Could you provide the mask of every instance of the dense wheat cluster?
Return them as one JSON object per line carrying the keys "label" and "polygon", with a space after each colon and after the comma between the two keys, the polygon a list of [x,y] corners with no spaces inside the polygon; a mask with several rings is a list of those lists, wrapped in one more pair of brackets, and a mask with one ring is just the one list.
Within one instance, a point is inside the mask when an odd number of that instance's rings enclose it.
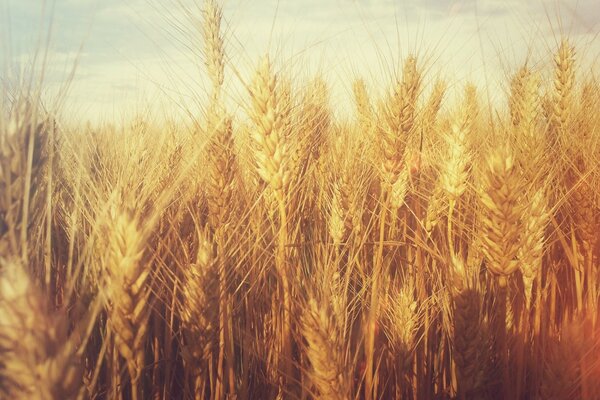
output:
{"label": "dense wheat cluster", "polygon": [[204,66],[211,86],[200,124],[155,126],[140,119],[123,128],[66,129],[26,90],[4,95],[0,127],[0,398],[25,399],[588,399],[600,398],[600,334],[599,315],[600,257],[600,89],[592,74],[578,72],[577,50],[567,38],[560,41],[543,69],[524,63],[508,81],[504,104],[489,104],[481,87],[425,75],[425,62],[415,55],[405,58],[386,95],[376,96],[362,79],[348,80],[348,91],[355,94],[355,115],[345,119],[335,118],[328,83],[319,76],[307,82],[292,81],[277,60],[265,54],[246,83],[246,98],[241,110],[230,110],[223,88],[228,77],[221,7],[211,0],[204,5]]}

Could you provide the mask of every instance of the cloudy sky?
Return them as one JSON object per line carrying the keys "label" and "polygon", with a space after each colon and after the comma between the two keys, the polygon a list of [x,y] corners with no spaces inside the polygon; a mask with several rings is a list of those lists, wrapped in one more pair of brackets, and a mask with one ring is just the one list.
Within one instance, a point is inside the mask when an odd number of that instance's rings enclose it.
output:
{"label": "cloudy sky", "polygon": [[[324,75],[333,86],[333,100],[342,104],[348,97],[350,80],[361,75],[379,89],[390,83],[404,55],[415,53],[422,59],[430,81],[441,75],[457,85],[468,80],[501,89],[504,76],[529,55],[532,62],[542,67],[549,62],[548,51],[556,47],[556,39],[561,32],[569,35],[578,47],[580,58],[591,64],[600,53],[597,36],[600,31],[600,0],[224,0],[224,8],[229,68],[227,72],[229,91],[234,102],[243,103],[243,91],[239,89],[260,55],[268,52],[300,83],[305,76],[317,73]],[[65,107],[70,114],[92,119],[112,119],[153,108],[166,109],[173,107],[189,108],[204,97],[205,78],[202,70],[199,0],[0,0],[0,76],[12,77],[29,66],[37,49],[49,48],[44,80],[49,96],[68,81],[73,65],[77,64]]]}

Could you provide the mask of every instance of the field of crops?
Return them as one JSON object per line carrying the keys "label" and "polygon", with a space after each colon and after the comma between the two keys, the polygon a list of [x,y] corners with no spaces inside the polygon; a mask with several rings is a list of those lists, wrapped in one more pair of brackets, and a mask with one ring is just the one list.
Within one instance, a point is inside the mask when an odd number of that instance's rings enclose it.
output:
{"label": "field of crops", "polygon": [[526,62],[515,66],[503,104],[490,104],[483,89],[468,82],[453,85],[427,74],[424,59],[406,56],[385,96],[376,96],[364,80],[348,77],[347,85],[354,95],[354,113],[348,118],[337,118],[328,82],[319,76],[303,82],[286,75],[286,66],[268,54],[255,62],[254,78],[246,86],[242,110],[232,110],[223,87],[227,77],[221,5],[214,0],[205,0],[203,17],[204,67],[212,87],[199,124],[153,124],[139,118],[121,127],[68,128],[43,106],[32,90],[3,91],[0,121],[0,398],[13,399],[588,399],[600,398],[600,88],[593,71],[578,69],[578,50],[568,38],[559,38],[543,69]]}

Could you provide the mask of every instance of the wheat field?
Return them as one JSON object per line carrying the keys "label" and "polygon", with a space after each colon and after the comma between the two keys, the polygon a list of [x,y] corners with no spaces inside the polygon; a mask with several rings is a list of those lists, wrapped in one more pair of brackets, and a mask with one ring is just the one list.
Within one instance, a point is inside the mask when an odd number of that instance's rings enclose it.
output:
{"label": "wheat field", "polygon": [[592,71],[578,69],[578,49],[567,36],[559,39],[544,69],[524,62],[514,69],[501,105],[488,102],[483,88],[467,82],[450,86],[444,79],[426,75],[425,61],[416,55],[405,57],[385,96],[376,96],[363,79],[347,79],[348,88],[354,95],[354,110],[348,118],[336,118],[328,82],[318,76],[305,82],[291,79],[275,57],[267,55],[256,61],[253,79],[247,83],[242,110],[232,110],[223,87],[227,77],[222,8],[216,0],[205,0],[203,11],[204,71],[210,79],[210,93],[199,124],[153,124],[141,119],[121,127],[104,126],[69,129],[40,103],[33,90],[4,93],[0,123],[0,399],[18,399],[600,399],[600,167],[600,88]]}

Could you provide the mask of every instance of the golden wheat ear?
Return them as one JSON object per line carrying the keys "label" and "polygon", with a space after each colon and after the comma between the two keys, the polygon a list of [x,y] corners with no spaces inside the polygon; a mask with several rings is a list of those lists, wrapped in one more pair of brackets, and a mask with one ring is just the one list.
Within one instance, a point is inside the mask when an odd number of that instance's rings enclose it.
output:
{"label": "golden wheat ear", "polygon": [[359,79],[354,81],[352,86],[356,111],[357,120],[361,135],[363,135],[368,138],[371,138],[371,130],[373,126],[373,109],[366,84],[363,79]]}
{"label": "golden wheat ear", "polygon": [[459,381],[459,392],[467,398],[479,395],[484,388],[486,371],[488,367],[488,342],[482,324],[481,295],[475,290],[471,288],[465,288],[453,296],[454,307],[453,336],[454,360],[456,364]]}
{"label": "golden wheat ear", "polygon": [[0,393],[4,392],[6,398],[28,398],[36,400],[67,399],[76,399],[83,388],[83,366],[77,350],[79,337],[69,336],[68,332],[70,323],[63,310],[53,311],[41,288],[36,286],[21,263],[0,258],[0,380]]}
{"label": "golden wheat ear", "polygon": [[460,258],[452,257],[451,266],[454,281],[450,289],[452,305],[452,333],[453,359],[456,364],[458,381],[458,391],[462,398],[476,398],[481,395],[486,383],[485,379],[489,366],[489,342],[484,324],[483,297],[474,281],[472,272]]}
{"label": "golden wheat ear", "polygon": [[289,150],[283,129],[282,105],[279,103],[276,88],[277,82],[276,77],[273,73],[271,63],[268,57],[263,57],[255,76],[253,85],[249,88],[252,100],[252,106],[249,112],[255,127],[252,133],[252,137],[254,141],[254,153],[257,171],[259,175],[270,187],[277,199],[286,199],[289,181],[288,160]]}
{"label": "golden wheat ear", "polygon": [[[550,218],[548,210],[547,201],[543,191],[540,190],[534,193],[530,201],[524,208],[523,218],[522,222],[523,228],[518,256],[520,263],[520,269],[525,291],[526,308],[531,307],[533,286],[535,280],[540,285],[540,276],[542,265],[544,248],[546,240],[545,235],[546,227]],[[537,290],[542,290],[539,286]]]}
{"label": "golden wheat ear", "polygon": [[382,121],[378,124],[380,145],[382,151],[381,158],[381,172],[384,185],[391,186],[397,181],[398,177],[404,167],[404,153],[413,133],[416,120],[416,104],[420,94],[422,79],[421,73],[417,67],[417,59],[409,56],[404,63],[402,80],[398,82],[391,95],[380,106],[382,117]]}
{"label": "golden wheat ear", "polygon": [[29,249],[29,238],[34,234],[34,230],[42,225],[38,218],[44,208],[42,205],[46,179],[44,175],[47,162],[49,147],[48,123],[43,123],[40,116],[35,113],[33,104],[26,98],[20,98],[12,104],[8,117],[0,116],[0,194],[0,254],[6,255],[10,254],[19,256],[26,260],[35,248]]}
{"label": "golden wheat ear", "polygon": [[487,267],[489,271],[500,278],[501,285],[505,285],[506,279],[520,267],[517,258],[519,248],[519,239],[521,232],[520,225],[522,210],[519,200],[522,188],[519,175],[514,164],[514,159],[508,150],[502,150],[493,154],[488,160],[488,169],[484,176],[484,188],[480,195],[481,209],[481,249],[487,260]]}
{"label": "golden wheat ear", "polygon": [[467,88],[464,102],[461,107],[454,116],[449,130],[445,133],[444,137],[447,145],[447,154],[442,169],[440,179],[440,183],[448,199],[451,204],[456,203],[458,199],[467,189],[469,171],[472,155],[468,148],[468,141],[473,135],[473,122],[476,116],[472,111],[473,106],[469,106],[470,102],[469,89]]}
{"label": "golden wheat ear", "polygon": [[182,322],[185,343],[183,353],[185,363],[192,373],[194,381],[194,392],[197,399],[204,398],[203,387],[208,374],[208,369],[214,350],[214,344],[218,329],[219,297],[215,289],[218,287],[218,265],[214,258],[212,242],[205,233],[200,233],[198,240],[198,252],[195,262],[187,266],[183,272],[183,282],[182,299],[179,310]]}
{"label": "golden wheat ear", "polygon": [[227,225],[235,211],[234,206],[234,196],[236,187],[237,167],[237,163],[234,145],[232,123],[231,119],[223,115],[211,114],[211,120],[208,125],[211,137],[208,146],[208,175],[206,191],[206,196],[208,201],[209,215],[209,219],[212,226],[215,230],[219,229]]}
{"label": "golden wheat ear", "polygon": [[567,134],[566,130],[571,114],[573,103],[573,90],[575,82],[575,50],[567,39],[563,39],[554,58],[555,67],[554,76],[554,85],[552,95],[552,103],[551,120],[552,128],[556,130],[561,140],[568,139],[562,136]]}
{"label": "golden wheat ear", "polygon": [[132,396],[137,399],[140,395],[141,386],[140,382],[145,365],[145,352],[146,338],[148,334],[148,323],[151,312],[149,279],[150,269],[142,261],[145,242],[135,220],[125,212],[117,211],[112,220],[112,232],[109,239],[105,270],[108,280],[107,285],[108,309],[109,313],[108,320],[111,331],[114,336],[114,344],[120,355],[125,359],[132,386]]}
{"label": "golden wheat ear", "polygon": [[385,329],[390,342],[391,347],[390,352],[396,374],[396,383],[400,390],[409,380],[408,376],[412,373],[413,358],[417,343],[417,331],[421,323],[422,307],[420,307],[415,298],[415,286],[412,280],[406,279],[402,287],[398,289],[393,289],[385,296],[383,309],[384,313]]}
{"label": "golden wheat ear", "polygon": [[301,320],[301,331],[306,343],[305,350],[310,363],[309,378],[316,391],[315,399],[326,399],[345,400],[350,398],[351,384],[349,366],[345,363],[345,359],[343,326],[338,319],[334,310],[324,301],[318,301],[311,297],[305,308]]}
{"label": "golden wheat ear", "polygon": [[289,147],[284,125],[287,118],[282,114],[286,107],[279,102],[276,76],[273,72],[270,59],[266,55],[261,61],[255,75],[253,83],[249,88],[251,99],[249,114],[254,124],[252,133],[255,164],[258,175],[268,186],[267,194],[273,199],[278,211],[278,225],[277,246],[275,258],[275,269],[277,273],[279,292],[283,305],[281,320],[281,337],[282,349],[281,354],[282,372],[281,381],[287,384],[293,374],[292,357],[292,287],[289,281],[293,271],[289,269],[286,247],[288,243],[288,208],[290,177],[290,166]]}

